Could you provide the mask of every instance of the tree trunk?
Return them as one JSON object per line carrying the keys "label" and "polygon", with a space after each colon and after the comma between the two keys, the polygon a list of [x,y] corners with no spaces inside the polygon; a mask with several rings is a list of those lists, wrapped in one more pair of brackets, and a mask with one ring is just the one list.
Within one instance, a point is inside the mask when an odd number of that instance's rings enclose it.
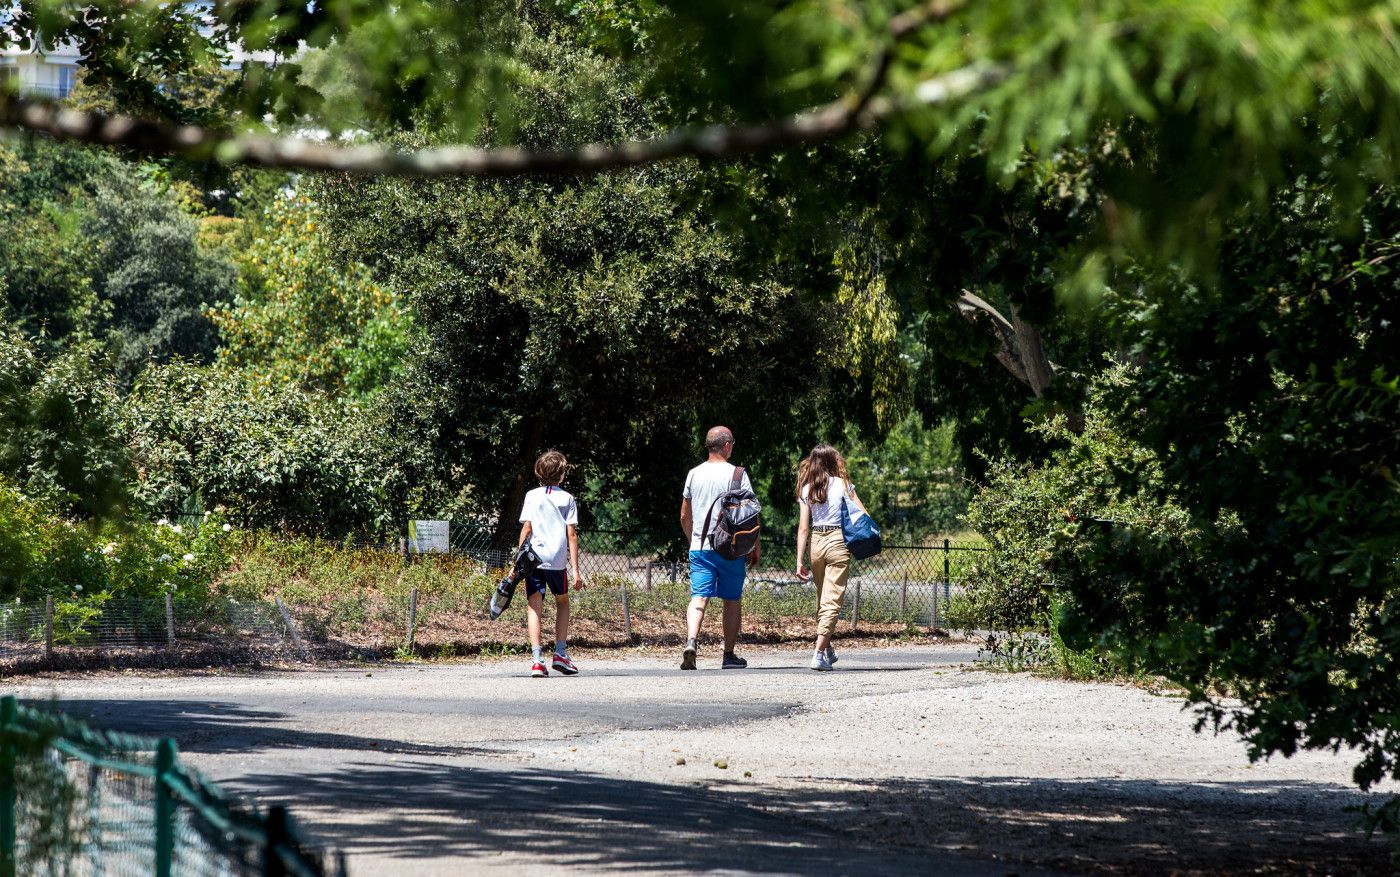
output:
{"label": "tree trunk", "polygon": [[530,488],[534,462],[543,444],[546,421],[544,415],[536,415],[526,422],[523,432],[517,460],[517,474],[507,491],[500,510],[492,542],[499,548],[513,548],[518,530],[518,522],[525,495]]}
{"label": "tree trunk", "polygon": [[1012,319],[1008,320],[986,301],[964,290],[955,303],[961,313],[970,321],[988,324],[998,341],[996,358],[1015,378],[1028,386],[1036,397],[1040,396],[1049,385],[1054,373],[1054,366],[1047,358],[1039,332],[1034,326],[1021,318],[1016,307],[1012,306]]}

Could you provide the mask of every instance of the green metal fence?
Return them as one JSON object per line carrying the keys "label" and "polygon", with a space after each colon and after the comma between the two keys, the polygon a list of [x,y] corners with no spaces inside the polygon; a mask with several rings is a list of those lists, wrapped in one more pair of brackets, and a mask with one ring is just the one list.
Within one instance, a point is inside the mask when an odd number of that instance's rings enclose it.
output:
{"label": "green metal fence", "polygon": [[0,877],[20,875],[176,875],[326,877],[345,874],[344,858],[310,847],[300,840],[286,809],[274,806],[263,811],[234,801],[179,761],[174,740],[146,738],[95,730],[65,716],[20,705],[14,696],[0,698]]}

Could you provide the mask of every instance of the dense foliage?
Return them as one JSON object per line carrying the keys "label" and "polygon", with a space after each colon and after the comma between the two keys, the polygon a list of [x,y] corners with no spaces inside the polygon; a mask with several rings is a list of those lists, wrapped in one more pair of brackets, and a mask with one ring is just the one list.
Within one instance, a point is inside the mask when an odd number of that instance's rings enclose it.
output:
{"label": "dense foliage", "polygon": [[248,373],[263,388],[291,383],[304,389],[365,400],[388,383],[400,368],[410,343],[413,322],[392,288],[375,284],[362,265],[338,263],[323,243],[324,227],[317,209],[306,197],[275,197],[258,220],[259,232],[233,255],[240,267],[237,299],[211,313],[220,331],[219,362]]}
{"label": "dense foliage", "polygon": [[[701,197],[706,177],[694,166],[679,165],[589,179],[411,182],[388,179],[321,178],[309,190],[324,211],[332,248],[343,260],[367,263],[381,282],[400,291],[427,331],[388,400],[394,431],[428,447],[427,468],[411,475],[422,491],[418,509],[446,508],[514,521],[535,456],[543,447],[561,447],[575,466],[575,483],[627,498],[629,524],[672,533],[682,473],[701,457],[698,440],[709,423],[724,420],[741,436],[742,459],[762,475],[764,454],[785,460],[791,453],[791,425],[783,417],[819,394],[842,347],[841,328],[826,309],[804,300],[773,267],[747,260],[741,235],[685,202],[687,191]],[[521,136],[544,143],[645,132],[651,120],[621,71],[542,28],[522,27],[517,43],[537,73],[528,86],[534,111],[515,120]],[[581,96],[598,87],[610,88],[607,114],[578,108]]]}
{"label": "dense foliage", "polygon": [[[259,524],[337,533],[393,526],[409,514],[493,515],[508,530],[537,451],[557,444],[576,462],[589,516],[674,529],[675,487],[708,423],[728,422],[774,509],[790,508],[790,466],[816,439],[838,439],[885,513],[945,499],[919,471],[960,463],[985,485],[970,518],[994,546],[969,595],[971,616],[1006,627],[1045,626],[1064,642],[1180,682],[1211,718],[1238,727],[1259,754],[1348,745],[1361,748],[1360,784],[1397,773],[1400,625],[1394,616],[1400,546],[1400,379],[1395,366],[1400,209],[1393,186],[1400,131],[1399,15],[1393,2],[1207,0],[932,4],[915,25],[903,3],[657,4],[329,0],[200,6],[27,0],[0,11],[0,32],[77,40],[111,108],[182,121],[353,132],[407,151],[465,142],[528,162],[628,140],[643,166],[609,175],[419,180],[336,174],[303,180],[298,199],[243,212],[233,233],[238,301],[225,251],[203,243],[169,174],[51,145],[0,148],[0,289],[14,340],[6,342],[4,477],[55,516],[101,513],[94,482],[121,483],[125,452],[138,466],[128,487],[147,510],[228,501]],[[643,160],[676,124],[743,122],[751,146],[778,120],[844,96],[828,113],[857,112],[843,139],[730,162]],[[229,40],[291,61],[208,78]],[[714,131],[693,150],[732,159],[733,132]],[[197,96],[180,84],[186,68],[209,80]],[[136,379],[114,427],[114,395]],[[913,535],[949,523],[930,514]],[[209,13],[226,27],[192,30]]]}
{"label": "dense foliage", "polygon": [[123,407],[123,427],[138,474],[133,493],[145,508],[169,513],[206,510],[216,504],[227,504],[241,524],[333,536],[353,532],[381,532],[394,526],[389,514],[389,481],[396,469],[391,446],[379,440],[369,418],[354,404],[312,394],[292,385],[261,387],[254,378],[233,371],[178,364],[146,370]]}
{"label": "dense foliage", "polygon": [[114,378],[102,364],[92,343],[80,344],[46,361],[31,342],[10,328],[0,327],[0,477],[66,513],[88,516],[107,516],[126,506],[130,468],[117,429],[119,414]]}

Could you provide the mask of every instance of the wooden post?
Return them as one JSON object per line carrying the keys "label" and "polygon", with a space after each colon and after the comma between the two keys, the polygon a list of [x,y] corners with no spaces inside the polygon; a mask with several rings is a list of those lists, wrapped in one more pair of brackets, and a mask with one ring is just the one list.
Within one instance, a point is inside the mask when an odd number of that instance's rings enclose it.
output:
{"label": "wooden post", "polygon": [[167,635],[167,641],[169,645],[173,646],[175,642],[175,631],[173,611],[173,602],[171,594],[168,592],[164,595]]}
{"label": "wooden post", "polygon": [[414,648],[416,628],[416,621],[418,598],[418,589],[414,587],[410,590],[409,601],[407,637],[406,649],[411,653]]}
{"label": "wooden post", "polygon": [[628,593],[626,580],[624,579],[621,586],[621,598],[625,630],[629,643],[633,637],[628,598]]}
{"label": "wooden post", "polygon": [[902,580],[900,596],[899,609],[900,616],[902,620],[906,612],[908,580],[908,574],[907,572],[902,575]]}
{"label": "wooden post", "polygon": [[855,583],[855,587],[851,618],[851,627],[853,631],[857,628],[859,615],[861,591],[861,584],[858,579]]}
{"label": "wooden post", "polygon": [[287,629],[294,647],[304,660],[308,657],[307,653],[289,611],[279,596],[275,596],[275,603]]}
{"label": "wooden post", "polygon": [[409,565],[410,559],[408,549],[408,543],[406,537],[401,536],[399,539],[399,550],[402,560],[402,564],[405,566]]}
{"label": "wooden post", "polygon": [[46,661],[51,661],[53,656],[54,634],[53,618],[54,614],[53,597],[51,594],[46,596],[45,607],[45,617],[44,621],[45,631],[45,639],[44,656]]}
{"label": "wooden post", "polygon": [[646,587],[649,592],[653,589],[653,580],[654,562],[648,561],[646,565]]}

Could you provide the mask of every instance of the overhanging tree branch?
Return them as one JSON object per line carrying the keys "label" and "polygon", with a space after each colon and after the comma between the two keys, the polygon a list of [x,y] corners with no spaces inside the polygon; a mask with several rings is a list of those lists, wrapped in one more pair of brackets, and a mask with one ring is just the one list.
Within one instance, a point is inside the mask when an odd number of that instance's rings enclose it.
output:
{"label": "overhanging tree branch", "polygon": [[860,89],[832,103],[782,119],[744,125],[708,125],[678,129],[653,139],[611,143],[593,143],[563,149],[489,148],[459,145],[404,152],[377,145],[336,145],[303,138],[240,134],[227,130],[66,109],[52,101],[0,96],[0,126],[34,132],[77,142],[130,148],[141,152],[269,168],[405,176],[506,176],[535,173],[585,173],[632,167],[684,157],[725,158],[822,143],[881,124],[886,119],[909,108],[950,103],[1001,81],[1010,71],[1005,65],[978,64],[937,76],[917,85],[907,99],[880,98],[897,43],[928,24],[948,18],[961,4],[939,1],[896,16],[887,28],[889,40]]}

